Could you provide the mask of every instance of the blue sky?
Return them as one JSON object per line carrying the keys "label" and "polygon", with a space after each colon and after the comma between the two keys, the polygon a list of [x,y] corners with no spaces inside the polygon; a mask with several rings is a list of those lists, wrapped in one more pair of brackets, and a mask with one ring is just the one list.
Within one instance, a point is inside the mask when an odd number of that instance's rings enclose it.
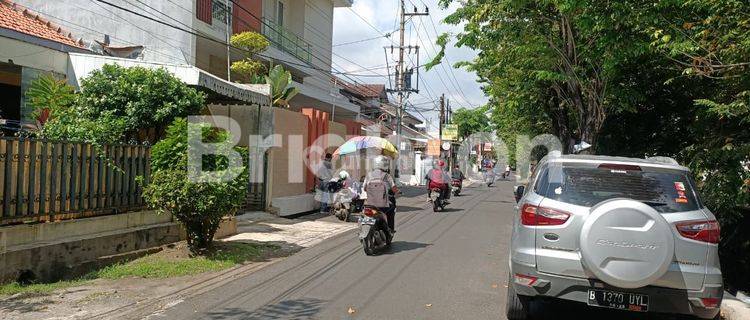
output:
{"label": "blue sky", "polygon": [[[393,31],[397,29],[398,7],[399,0],[355,0],[352,8],[337,8],[334,13],[333,41],[334,45],[334,69],[364,75],[388,75],[385,67],[387,55],[389,65],[393,66],[396,50],[392,56],[388,50],[387,54],[383,48],[398,42],[398,33]],[[411,96],[409,101],[418,105],[425,117],[436,121],[437,113],[423,110],[434,107],[428,103],[433,99],[437,99],[444,92],[456,111],[459,107],[474,107],[484,104],[487,100],[481,90],[475,74],[459,69],[454,69],[444,59],[444,65],[435,67],[429,71],[421,70],[420,94]],[[413,11],[414,4],[423,12],[425,5],[429,7],[431,17],[415,17],[407,24],[406,44],[420,45],[420,64],[424,64],[436,54],[437,46],[435,45],[436,33],[450,32],[455,34],[461,31],[461,27],[442,23],[443,18],[452,12],[456,4],[443,11],[439,8],[436,0],[406,0],[407,11]],[[446,52],[447,60],[453,63],[464,60],[472,60],[477,53],[467,48],[456,48],[451,41]],[[361,82],[378,83],[388,83],[385,77],[372,76],[368,77],[351,77]],[[353,44],[339,45],[354,41],[373,38],[388,32],[394,32],[390,38],[382,37],[378,39]],[[411,54],[411,62],[416,65],[416,54]],[[372,70],[362,70],[364,68],[376,67]],[[363,19],[373,25],[368,25]]]}

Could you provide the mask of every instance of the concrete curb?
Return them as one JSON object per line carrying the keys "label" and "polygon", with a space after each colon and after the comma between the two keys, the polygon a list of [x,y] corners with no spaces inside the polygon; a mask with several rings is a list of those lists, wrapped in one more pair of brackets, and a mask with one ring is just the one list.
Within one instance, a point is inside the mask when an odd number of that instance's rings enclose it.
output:
{"label": "concrete curb", "polygon": [[725,292],[723,300],[721,306],[721,313],[722,319],[729,320],[745,320],[750,319],[750,306],[747,304],[739,300],[728,292]]}

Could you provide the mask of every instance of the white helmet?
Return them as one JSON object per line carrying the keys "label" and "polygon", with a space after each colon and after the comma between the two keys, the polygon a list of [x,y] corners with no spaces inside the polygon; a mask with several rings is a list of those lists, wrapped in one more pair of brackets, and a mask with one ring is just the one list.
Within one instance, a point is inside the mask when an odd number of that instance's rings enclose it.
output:
{"label": "white helmet", "polygon": [[339,178],[343,180],[345,180],[349,178],[349,175],[347,171],[343,170],[339,172]]}
{"label": "white helmet", "polygon": [[373,164],[375,169],[379,169],[383,171],[386,171],[390,169],[390,160],[386,157],[381,155],[374,157]]}

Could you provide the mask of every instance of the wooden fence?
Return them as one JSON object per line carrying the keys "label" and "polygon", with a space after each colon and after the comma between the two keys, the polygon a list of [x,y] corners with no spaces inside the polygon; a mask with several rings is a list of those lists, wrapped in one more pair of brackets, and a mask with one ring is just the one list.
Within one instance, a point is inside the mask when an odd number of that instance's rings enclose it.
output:
{"label": "wooden fence", "polygon": [[1,137],[0,142],[0,183],[0,225],[33,221],[49,221],[99,215],[114,214],[142,208],[144,204],[141,187],[136,181],[136,177],[142,176],[145,182],[149,182],[150,172],[149,166],[150,148],[142,145],[107,145],[98,150],[90,144],[60,142],[23,138]]}

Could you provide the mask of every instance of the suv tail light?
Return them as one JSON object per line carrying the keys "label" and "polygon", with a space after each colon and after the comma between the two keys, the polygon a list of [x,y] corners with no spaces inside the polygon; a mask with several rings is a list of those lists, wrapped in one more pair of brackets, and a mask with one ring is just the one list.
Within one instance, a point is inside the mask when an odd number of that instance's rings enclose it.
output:
{"label": "suv tail light", "polygon": [[547,208],[536,206],[529,204],[524,204],[521,210],[521,221],[523,225],[536,226],[561,225],[565,223],[569,219],[570,215],[569,213]]}
{"label": "suv tail light", "polygon": [[703,307],[711,309],[718,308],[720,305],[721,301],[719,298],[711,297],[709,298],[700,298],[700,300],[703,305]]}
{"label": "suv tail light", "polygon": [[676,227],[679,233],[684,237],[690,239],[714,244],[718,244],[720,240],[720,227],[718,221],[696,221],[677,223]]}

